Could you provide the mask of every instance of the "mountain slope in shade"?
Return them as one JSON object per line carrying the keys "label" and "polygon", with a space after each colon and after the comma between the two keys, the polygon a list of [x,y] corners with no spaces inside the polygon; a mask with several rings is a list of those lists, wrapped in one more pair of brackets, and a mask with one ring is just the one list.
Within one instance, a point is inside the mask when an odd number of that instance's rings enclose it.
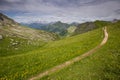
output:
{"label": "mountain slope in shade", "polygon": [[58,22],[56,22],[47,26],[47,28],[50,32],[54,32],[63,36],[67,33],[67,29],[69,26],[69,24],[60,22],[59,20]]}
{"label": "mountain slope in shade", "polygon": [[99,20],[92,22],[86,22],[78,25],[75,30],[74,29],[73,35],[81,34],[86,32],[91,31],[95,29],[97,29],[101,27],[104,27],[106,25],[110,23],[111,22],[103,21],[97,21]]}

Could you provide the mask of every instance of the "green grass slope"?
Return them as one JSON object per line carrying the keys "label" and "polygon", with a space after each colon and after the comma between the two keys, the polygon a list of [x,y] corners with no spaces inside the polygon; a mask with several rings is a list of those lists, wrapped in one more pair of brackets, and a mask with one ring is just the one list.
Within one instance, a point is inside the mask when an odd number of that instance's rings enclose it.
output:
{"label": "green grass slope", "polygon": [[29,51],[31,51],[35,49],[39,48],[45,45],[47,43],[43,41],[33,41],[26,39],[20,38],[16,36],[15,37],[13,36],[9,37],[11,36],[5,37],[7,36],[3,37],[2,41],[1,39],[0,42],[0,57],[3,57],[13,55],[24,54]]}
{"label": "green grass slope", "polygon": [[39,80],[120,80],[120,36],[119,38],[120,34],[120,20],[119,22],[108,25],[107,29],[108,29],[109,38],[107,43],[100,49],[92,55],[78,62],[77,62],[70,66],[60,71],[53,74],[47,76]]}
{"label": "green grass slope", "polygon": [[72,36],[74,33],[76,29],[76,26],[70,26],[67,30],[67,37]]}
{"label": "green grass slope", "polygon": [[87,33],[75,36],[66,38],[58,41],[50,42],[44,46],[35,50],[34,50],[27,52],[24,54],[15,55],[5,56],[0,57],[0,80],[7,80],[5,79],[13,80],[23,80],[33,76],[48,69],[60,64],[75,57],[84,53],[98,45],[100,43],[104,36],[103,37],[103,32],[101,28],[96,30],[88,32]]}

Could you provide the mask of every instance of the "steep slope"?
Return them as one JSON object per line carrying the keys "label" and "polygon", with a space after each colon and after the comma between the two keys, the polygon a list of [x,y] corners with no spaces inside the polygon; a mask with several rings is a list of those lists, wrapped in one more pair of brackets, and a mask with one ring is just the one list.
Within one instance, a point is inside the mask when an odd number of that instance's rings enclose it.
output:
{"label": "steep slope", "polygon": [[39,80],[45,80],[49,78],[50,80],[54,79],[53,80],[61,79],[59,80],[90,80],[88,79],[95,80],[119,80],[120,78],[120,39],[119,35],[120,31],[120,21],[118,21],[115,23],[107,25],[108,26],[107,28],[109,35],[108,42],[104,45],[106,46],[104,46],[92,55],[87,58],[84,59],[78,62],[77,62],[70,66],[60,71],[53,74],[47,76]]}
{"label": "steep slope", "polygon": [[9,35],[9,36],[13,36],[13,35],[21,38],[33,40],[49,41],[55,40],[56,39],[56,35],[54,34],[43,31],[33,29],[26,27],[24,27],[19,24],[13,20],[9,18],[1,13],[0,14],[0,34],[4,36]]}

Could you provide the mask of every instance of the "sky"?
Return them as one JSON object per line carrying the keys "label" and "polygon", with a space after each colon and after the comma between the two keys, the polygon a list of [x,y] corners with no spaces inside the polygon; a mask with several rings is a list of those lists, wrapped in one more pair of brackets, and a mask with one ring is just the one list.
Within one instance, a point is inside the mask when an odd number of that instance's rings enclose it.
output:
{"label": "sky", "polygon": [[10,17],[16,21],[20,23],[22,22],[26,23],[31,22],[51,22],[60,21],[68,23],[76,22],[80,22],[80,23],[88,21],[103,20],[107,20],[120,19],[120,0],[0,0],[0,12],[5,14]]}

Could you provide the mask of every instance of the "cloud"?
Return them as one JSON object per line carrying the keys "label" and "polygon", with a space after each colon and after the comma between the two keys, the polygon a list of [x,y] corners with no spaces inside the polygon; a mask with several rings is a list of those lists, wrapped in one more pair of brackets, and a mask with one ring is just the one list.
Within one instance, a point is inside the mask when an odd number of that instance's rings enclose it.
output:
{"label": "cloud", "polygon": [[115,11],[119,16],[120,14],[120,9],[118,9],[116,10]]}
{"label": "cloud", "polygon": [[23,22],[38,21],[48,21],[46,22],[56,21],[60,20],[66,22],[73,22],[75,21],[80,22],[92,20],[91,21],[98,19],[109,20],[116,18],[119,18],[120,20],[120,0],[0,0],[0,11],[5,13],[11,16],[12,14],[12,18],[13,18],[19,22]]}

